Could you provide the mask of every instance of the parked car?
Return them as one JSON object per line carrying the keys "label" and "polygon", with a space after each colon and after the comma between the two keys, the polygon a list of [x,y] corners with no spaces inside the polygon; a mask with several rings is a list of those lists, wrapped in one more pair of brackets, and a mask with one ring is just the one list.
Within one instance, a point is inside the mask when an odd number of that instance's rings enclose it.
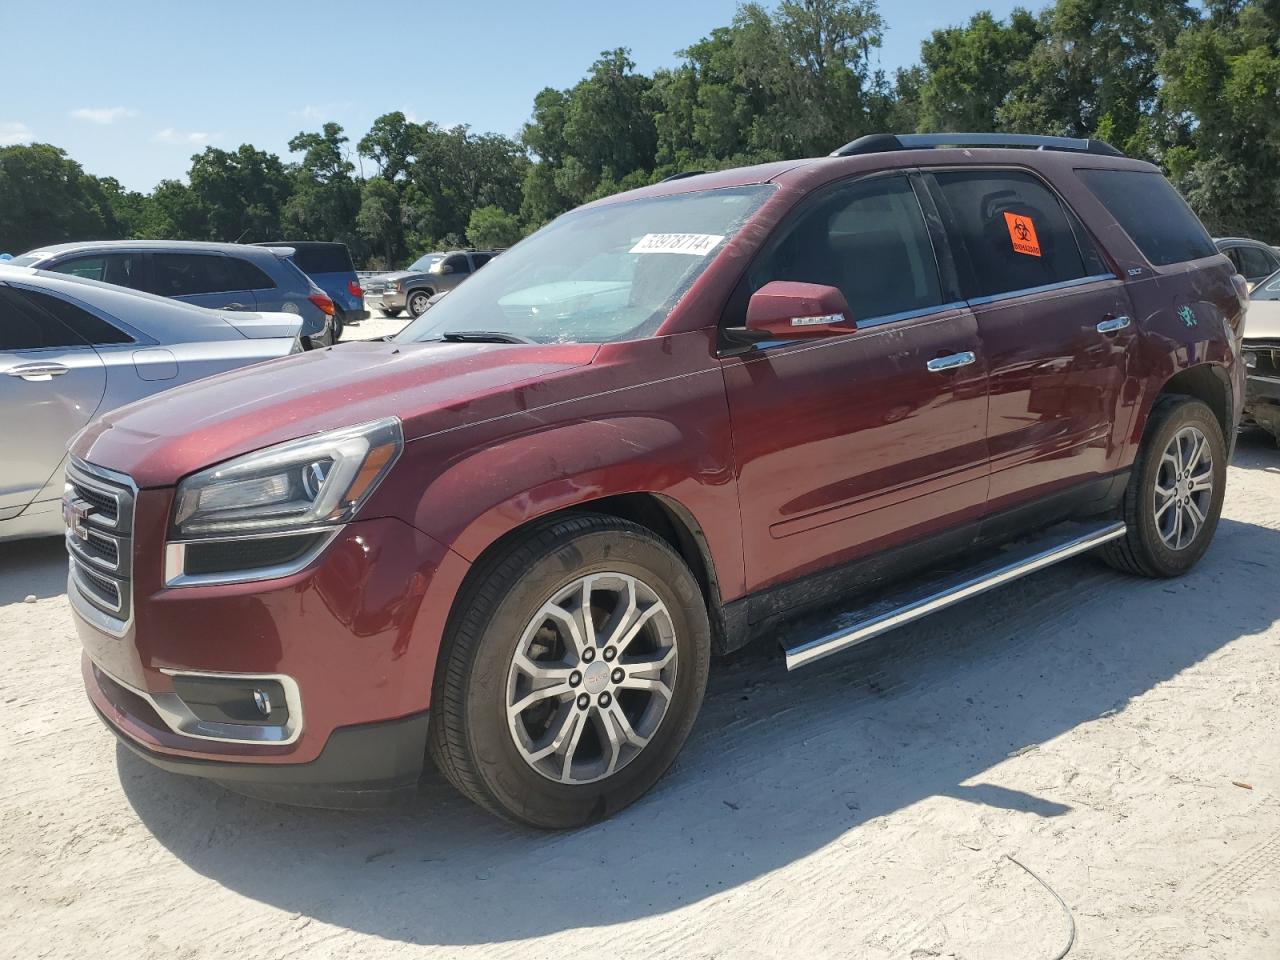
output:
{"label": "parked car", "polygon": [[1280,443],[1280,271],[1256,284],[1251,294],[1243,345],[1247,374],[1246,400],[1243,413],[1244,423],[1264,428]]}
{"label": "parked car", "polygon": [[407,309],[412,318],[420,317],[429,307],[431,297],[438,293],[454,289],[498,254],[493,251],[448,251],[425,254],[403,271],[383,274],[370,279],[366,285],[366,303],[389,317],[395,317]]}
{"label": "parked car", "polygon": [[1243,395],[1243,280],[1159,171],[1093,140],[956,134],[864,137],[829,156],[692,176],[603,199],[564,215],[500,257],[387,342],[354,343],[204,382],[103,417],[77,438],[67,509],[86,532],[111,536],[132,569],[100,577],[73,556],[71,589],[89,698],[127,747],[162,768],[305,804],[365,802],[380,792],[413,790],[428,753],[458,789],[490,811],[534,827],[570,827],[609,815],[640,797],[669,767],[696,721],[713,656],[765,636],[782,643],[788,668],[813,664],[887,630],[1087,550],[1132,574],[1170,578],[1191,569],[1215,534]]}
{"label": "parked car", "polygon": [[[97,415],[180,384],[294,351],[301,322],[295,314],[212,311],[102,283],[0,264],[0,415],[3,419],[6,455],[0,463],[0,540],[62,533],[63,472],[69,439]],[[110,540],[93,536],[83,548],[93,569],[97,569],[99,550]],[[128,569],[117,557],[107,569]]]}
{"label": "parked car", "polygon": [[168,241],[90,241],[42,247],[17,257],[12,263],[114,284],[213,309],[294,313],[302,319],[302,334],[313,344],[332,344],[336,339],[333,328],[334,304],[330,297],[289,260],[295,254],[291,247],[264,248],[238,244]]}
{"label": "parked car", "polygon": [[1238,273],[1245,277],[1251,287],[1280,269],[1280,254],[1275,247],[1261,241],[1245,238],[1216,238],[1214,243],[1232,262]]}
{"label": "parked car", "polygon": [[333,324],[334,340],[339,339],[346,324],[356,323],[368,318],[368,312],[364,304],[364,292],[360,285],[347,245],[336,242],[302,241],[280,241],[272,243],[259,243],[254,246],[290,248],[295,252],[288,258],[311,279],[333,302],[335,309]]}

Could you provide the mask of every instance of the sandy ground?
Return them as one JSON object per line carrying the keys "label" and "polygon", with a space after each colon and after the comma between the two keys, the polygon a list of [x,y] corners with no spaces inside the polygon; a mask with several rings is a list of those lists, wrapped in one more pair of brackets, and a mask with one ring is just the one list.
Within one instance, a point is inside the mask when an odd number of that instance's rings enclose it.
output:
{"label": "sandy ground", "polygon": [[411,319],[405,313],[396,318],[385,317],[378,310],[370,310],[371,315],[369,319],[344,327],[341,342],[347,342],[352,340],[373,339],[391,335],[400,331]]}
{"label": "sandy ground", "polygon": [[[1173,583],[1129,579],[1082,558],[900,631],[843,657],[789,676],[775,653],[759,649],[717,667],[699,724],[677,765],[649,796],[611,821],[567,835],[534,834],[493,821],[430,777],[415,802],[385,811],[345,813],[279,808],[154,770],[117,746],[82,696],[59,542],[0,543],[0,635],[9,663],[0,686],[0,956],[30,958],[494,957],[727,958],[1054,958],[1077,927],[1073,958],[1280,958],[1280,450],[1253,439],[1238,452],[1217,543],[1194,573]],[[1050,892],[1008,857],[1035,871],[1066,903],[1072,920]]]}

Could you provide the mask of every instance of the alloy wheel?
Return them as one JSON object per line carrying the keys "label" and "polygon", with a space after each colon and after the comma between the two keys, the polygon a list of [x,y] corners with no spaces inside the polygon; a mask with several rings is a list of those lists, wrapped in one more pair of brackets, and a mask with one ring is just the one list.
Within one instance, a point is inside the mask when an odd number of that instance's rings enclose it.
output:
{"label": "alloy wheel", "polygon": [[540,774],[562,784],[583,784],[609,777],[635,759],[655,735],[672,702],[678,658],[675,630],[670,612],[652,588],[637,578],[610,571],[580,577],[556,593],[536,613],[523,631],[509,670],[506,705],[510,732],[521,758]]}
{"label": "alloy wheel", "polygon": [[1154,519],[1159,536],[1167,548],[1177,551],[1184,549],[1193,543],[1205,525],[1210,512],[1213,493],[1213,456],[1207,437],[1197,426],[1187,426],[1177,432],[1163,452],[1154,485]]}

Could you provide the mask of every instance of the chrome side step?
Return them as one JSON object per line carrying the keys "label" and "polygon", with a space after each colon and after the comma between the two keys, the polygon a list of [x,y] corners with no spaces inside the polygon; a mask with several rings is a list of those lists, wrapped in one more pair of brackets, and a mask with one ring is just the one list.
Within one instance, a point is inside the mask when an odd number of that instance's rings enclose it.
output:
{"label": "chrome side step", "polygon": [[830,618],[816,636],[803,630],[793,639],[784,639],[787,670],[792,670],[849,648],[898,627],[1124,536],[1127,528],[1119,521],[1070,524],[1068,533],[1050,534],[1003,552],[983,564],[872,603],[864,608]]}

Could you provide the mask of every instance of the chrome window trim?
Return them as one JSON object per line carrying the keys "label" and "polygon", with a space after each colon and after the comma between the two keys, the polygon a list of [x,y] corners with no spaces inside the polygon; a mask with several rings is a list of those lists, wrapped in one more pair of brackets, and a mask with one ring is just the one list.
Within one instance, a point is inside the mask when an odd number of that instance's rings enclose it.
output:
{"label": "chrome window trim", "polygon": [[971,306],[979,306],[1006,300],[1030,295],[1067,289],[1107,280],[1120,280],[1114,273],[1104,273],[1022,289],[971,299],[966,302]]}
{"label": "chrome window trim", "polygon": [[248,724],[233,724],[199,720],[176,693],[154,694],[121,680],[94,662],[94,667],[116,684],[147,702],[172,732],[188,738],[225,743],[285,746],[296,742],[303,731],[303,711],[300,690],[296,681],[290,675],[265,673],[246,674],[225,672],[212,672],[161,668],[160,672],[169,677],[272,681],[281,683],[290,719],[282,726],[268,726]]}
{"label": "chrome window trim", "polygon": [[[164,554],[164,585],[173,588],[230,584],[271,580],[289,576],[306,568],[328,547],[345,528],[345,524],[336,526],[314,526],[285,532],[275,531],[270,533],[204,538],[166,542]],[[327,533],[311,548],[298,558],[287,563],[232,572],[189,575],[185,573],[186,548],[190,545],[214,543],[277,539],[284,536],[297,536]]]}

